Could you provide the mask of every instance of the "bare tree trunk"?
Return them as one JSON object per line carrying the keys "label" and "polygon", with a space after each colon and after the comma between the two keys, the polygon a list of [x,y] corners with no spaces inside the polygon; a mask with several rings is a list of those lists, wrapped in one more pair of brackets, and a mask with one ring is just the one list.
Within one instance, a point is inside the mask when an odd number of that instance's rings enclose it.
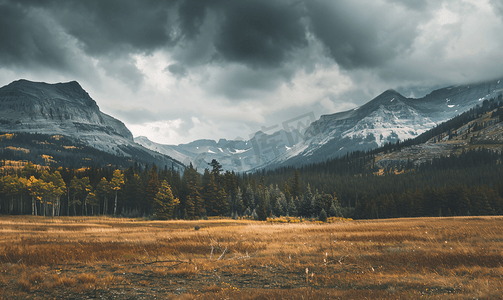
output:
{"label": "bare tree trunk", "polygon": [[108,198],[104,197],[103,212],[104,215],[108,214],[107,213],[107,206],[106,208],[107,203],[107,199]]}
{"label": "bare tree trunk", "polygon": [[12,196],[10,201],[9,208],[9,212],[7,213],[11,214],[13,210],[14,198],[14,196]]}
{"label": "bare tree trunk", "polygon": [[60,216],[61,212],[61,200],[60,196],[57,196],[57,216]]}
{"label": "bare tree trunk", "polygon": [[31,202],[32,208],[32,215],[36,215],[36,206],[34,196],[32,196],[32,204]]}
{"label": "bare tree trunk", "polygon": [[67,204],[67,216],[69,216],[70,204],[70,191],[68,187],[68,196],[67,201],[68,199]]}
{"label": "bare tree trunk", "polygon": [[73,210],[73,216],[76,216],[76,204],[75,199],[75,195],[74,193],[73,200],[73,204],[72,202]]}
{"label": "bare tree trunk", "polygon": [[88,195],[86,195],[85,199],[84,197],[84,202],[85,214],[87,217],[87,201]]}
{"label": "bare tree trunk", "polygon": [[117,207],[117,191],[115,191],[115,196],[114,211],[114,215],[116,215]]}

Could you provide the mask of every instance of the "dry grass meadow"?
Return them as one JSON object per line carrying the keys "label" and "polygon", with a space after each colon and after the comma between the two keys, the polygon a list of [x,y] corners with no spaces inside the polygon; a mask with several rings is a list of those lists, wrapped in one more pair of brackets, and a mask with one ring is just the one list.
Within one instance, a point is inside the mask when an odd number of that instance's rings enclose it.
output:
{"label": "dry grass meadow", "polygon": [[0,216],[0,299],[102,298],[108,299],[372,299],[503,299],[503,217],[471,217],[399,219],[341,222],[328,224],[304,223],[273,223],[244,220],[168,221],[144,221],[137,219],[62,217],[57,218]]}

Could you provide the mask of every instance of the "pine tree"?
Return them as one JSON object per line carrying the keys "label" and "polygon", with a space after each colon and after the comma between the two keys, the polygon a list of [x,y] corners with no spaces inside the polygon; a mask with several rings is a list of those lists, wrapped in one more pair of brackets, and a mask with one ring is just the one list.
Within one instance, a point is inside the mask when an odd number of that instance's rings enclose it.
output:
{"label": "pine tree", "polygon": [[200,178],[197,170],[193,168],[192,163],[186,169],[183,176],[182,181],[184,184],[184,192],[185,198],[180,200],[180,205],[183,212],[183,216],[191,219],[196,217],[202,217],[206,212],[205,208],[204,201],[201,195]]}
{"label": "pine tree", "polygon": [[293,176],[291,185],[290,189],[290,192],[293,197],[300,197],[302,194],[302,190],[300,177],[300,173],[298,169],[295,169],[294,174],[294,178]]}
{"label": "pine tree", "polygon": [[293,197],[290,197],[290,200],[288,202],[288,216],[297,216],[298,214],[297,208],[295,204]]}
{"label": "pine tree", "polygon": [[159,189],[159,190],[154,199],[154,203],[155,213],[156,218],[163,220],[171,219],[173,218],[176,206],[180,203],[179,199],[175,198],[172,193],[171,188],[166,180],[163,180]]}
{"label": "pine tree", "polygon": [[146,201],[145,206],[148,210],[148,208],[152,208],[154,203],[154,200],[160,188],[160,184],[157,172],[157,166],[154,165],[152,169],[150,170],[149,175],[149,179],[146,192]]}
{"label": "pine tree", "polygon": [[326,222],[327,220],[327,214],[325,210],[326,209],[322,209],[320,212],[319,217],[318,216],[319,221]]}
{"label": "pine tree", "polygon": [[253,190],[250,183],[249,182],[246,188],[243,201],[245,206],[252,208],[255,208],[256,204],[254,191]]}
{"label": "pine tree", "polygon": [[241,189],[242,188],[238,187],[237,190],[234,201],[234,212],[240,215],[243,213],[243,207],[244,209],[243,203],[243,199]]}
{"label": "pine tree", "polygon": [[258,199],[258,203],[256,209],[255,209],[257,217],[255,218],[258,220],[263,221],[267,220],[267,214],[268,216],[267,210],[268,204],[265,198],[261,195],[259,195]]}
{"label": "pine tree", "polygon": [[309,217],[314,213],[312,209],[312,203],[314,199],[314,197],[311,191],[311,189],[310,184],[307,185],[305,196],[304,194],[303,200],[301,204],[301,208],[299,212],[300,215],[305,217]]}
{"label": "pine tree", "polygon": [[285,196],[286,199],[288,199],[292,198],[292,195],[290,191],[290,187],[288,185],[286,181],[285,180],[284,185],[283,192]]}

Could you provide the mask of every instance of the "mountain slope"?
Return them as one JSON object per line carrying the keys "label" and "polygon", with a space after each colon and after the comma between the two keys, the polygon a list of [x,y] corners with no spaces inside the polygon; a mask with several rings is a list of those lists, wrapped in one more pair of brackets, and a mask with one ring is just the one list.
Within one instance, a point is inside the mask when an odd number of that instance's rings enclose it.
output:
{"label": "mountain slope", "polygon": [[122,122],[101,112],[96,103],[76,81],[65,83],[50,84],[39,82],[33,82],[25,80],[19,80],[0,88],[0,131],[6,133],[27,133],[49,135],[62,135],[83,143],[85,145],[116,156],[148,162],[163,162],[168,165],[172,164],[183,167],[179,162],[134,143],[133,137],[131,133]]}
{"label": "mountain slope", "polygon": [[422,98],[417,99],[407,98],[392,90],[388,90],[361,107],[348,111],[322,116],[315,122],[311,124],[307,131],[317,133],[308,136],[297,144],[292,149],[261,166],[261,168],[272,169],[284,166],[296,166],[309,163],[321,162],[331,158],[339,157],[355,151],[364,151],[379,147],[385,144],[416,137],[438,124],[452,118],[489,98],[496,97],[503,92],[503,84],[500,79],[487,82],[461,86],[452,86],[436,90]]}
{"label": "mountain slope", "polygon": [[415,165],[419,165],[441,157],[449,157],[473,150],[479,150],[484,149],[489,150],[494,153],[501,153],[503,150],[503,99],[500,97],[492,102],[484,102],[484,105],[472,109],[468,112],[438,126],[412,141],[404,143],[392,151],[382,151],[376,150],[375,159],[375,165],[380,168],[384,168],[396,166],[402,166],[408,163]]}

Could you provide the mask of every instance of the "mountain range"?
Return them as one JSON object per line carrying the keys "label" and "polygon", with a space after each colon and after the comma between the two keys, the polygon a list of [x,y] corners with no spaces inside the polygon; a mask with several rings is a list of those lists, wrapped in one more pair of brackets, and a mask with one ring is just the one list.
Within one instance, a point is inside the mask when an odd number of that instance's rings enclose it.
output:
{"label": "mountain range", "polygon": [[311,112],[285,121],[273,127],[276,131],[264,129],[255,133],[249,140],[198,140],[187,144],[165,145],[153,142],[144,137],[135,138],[122,122],[101,112],[96,103],[77,82],[51,84],[19,80],[0,88],[0,131],[4,133],[26,133],[52,136],[60,135],[102,152],[132,161],[180,167],[191,163],[202,172],[214,158],[221,163],[224,170],[242,172],[315,163],[342,156],[355,151],[365,151],[391,143],[411,139],[491,98],[495,98],[503,92],[503,83],[499,79],[476,84],[451,86],[435,90],[421,98],[408,98],[393,90],[387,90],[364,105],[351,110],[322,116],[317,120]]}
{"label": "mountain range", "polygon": [[269,134],[259,131],[248,141],[206,140],[198,140],[188,144],[172,145],[157,144],[144,137],[135,138],[136,142],[150,149],[167,154],[187,163],[192,162],[196,167],[203,168],[213,159],[219,160],[225,170],[242,171],[249,171],[315,163],[342,156],[355,151],[364,151],[376,148],[387,144],[414,138],[443,122],[448,120],[491,98],[495,98],[503,92],[503,82],[499,79],[486,82],[466,85],[450,86],[435,90],[421,98],[408,98],[393,90],[387,90],[364,105],[351,110],[322,116],[316,121],[312,115],[307,114],[282,123],[283,129]]}

